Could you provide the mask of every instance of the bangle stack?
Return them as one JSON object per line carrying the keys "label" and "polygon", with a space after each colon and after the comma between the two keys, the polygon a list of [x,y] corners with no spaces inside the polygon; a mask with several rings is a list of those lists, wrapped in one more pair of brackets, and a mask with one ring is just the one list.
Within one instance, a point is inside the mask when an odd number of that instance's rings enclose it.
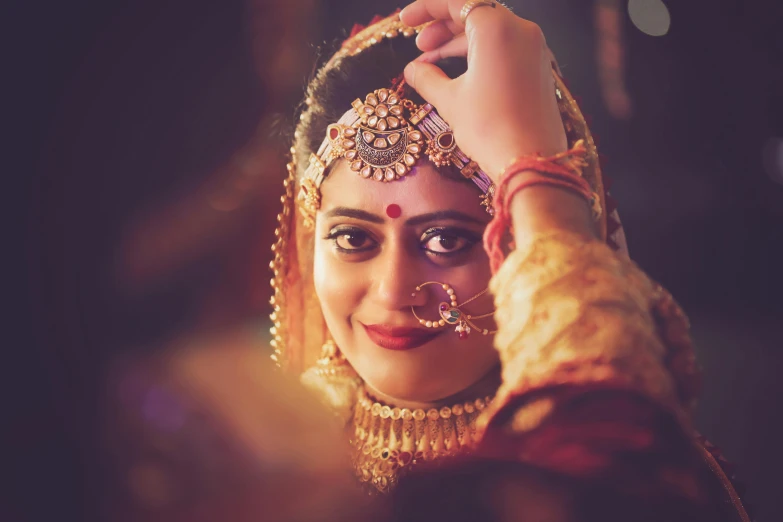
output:
{"label": "bangle stack", "polygon": [[[578,140],[570,150],[548,157],[535,154],[525,156],[516,160],[503,170],[495,192],[494,203],[495,216],[484,232],[484,247],[489,257],[492,274],[496,273],[505,258],[502,246],[502,242],[510,223],[509,205],[515,195],[526,188],[536,185],[544,185],[567,189],[583,197],[591,207],[594,218],[601,215],[600,198],[591,189],[590,185],[582,176],[582,169],[587,165],[585,158],[587,151],[583,140]],[[522,173],[531,171],[539,174],[524,181],[509,192],[508,187],[511,180]]]}

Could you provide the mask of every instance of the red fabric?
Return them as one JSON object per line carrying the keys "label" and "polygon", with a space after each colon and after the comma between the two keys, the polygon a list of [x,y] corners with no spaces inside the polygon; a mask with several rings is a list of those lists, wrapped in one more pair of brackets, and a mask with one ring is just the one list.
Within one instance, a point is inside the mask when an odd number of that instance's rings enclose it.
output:
{"label": "red fabric", "polygon": [[[521,462],[576,478],[612,478],[625,480],[626,485],[652,491],[666,472],[689,473],[688,466],[684,466],[690,447],[676,423],[654,404],[635,394],[621,390],[595,390],[591,392],[577,388],[552,390],[544,394],[554,397],[559,406],[549,419],[533,430],[510,436],[507,427],[501,423],[489,427],[478,453],[486,458],[505,459],[512,454]],[[510,404],[509,410],[525,406]]]}
{"label": "red fabric", "polygon": [[361,31],[367,27],[360,24],[354,24],[349,35],[348,39],[352,38]]}

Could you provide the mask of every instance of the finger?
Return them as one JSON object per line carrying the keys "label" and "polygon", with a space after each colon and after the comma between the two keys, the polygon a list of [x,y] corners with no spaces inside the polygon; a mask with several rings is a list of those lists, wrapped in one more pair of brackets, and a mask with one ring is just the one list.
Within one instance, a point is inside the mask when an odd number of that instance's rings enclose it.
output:
{"label": "finger", "polygon": [[441,60],[451,57],[467,57],[468,49],[468,40],[466,34],[462,33],[436,49],[424,53],[418,57],[414,61],[434,64]]}
{"label": "finger", "polygon": [[430,63],[413,61],[407,65],[404,72],[406,82],[424,98],[428,102],[439,107],[443,106],[444,97],[447,96],[449,85],[452,81],[440,68]]}
{"label": "finger", "polygon": [[[406,25],[413,26],[417,26],[433,20],[450,20],[461,26],[463,25],[460,15],[463,7],[468,0],[418,0],[407,6],[400,14],[400,18]],[[507,16],[512,14],[503,4],[495,1],[493,9],[487,6],[476,7],[470,14],[469,19],[474,16],[474,12],[483,11],[493,11],[497,13],[502,13],[502,16]]]}
{"label": "finger", "polygon": [[421,0],[417,0],[402,9],[400,13],[400,18],[403,23],[411,27],[415,27],[428,22],[434,20],[427,10],[425,5]]}
{"label": "finger", "polygon": [[436,49],[451,40],[454,36],[464,32],[464,28],[450,20],[446,21],[440,20],[425,27],[421,31],[417,37],[416,42],[419,49],[426,52]]}
{"label": "finger", "polygon": [[413,26],[417,26],[433,20],[450,20],[461,25],[460,16],[460,12],[467,0],[417,0],[412,4],[408,5],[400,14],[400,18],[406,25]]}

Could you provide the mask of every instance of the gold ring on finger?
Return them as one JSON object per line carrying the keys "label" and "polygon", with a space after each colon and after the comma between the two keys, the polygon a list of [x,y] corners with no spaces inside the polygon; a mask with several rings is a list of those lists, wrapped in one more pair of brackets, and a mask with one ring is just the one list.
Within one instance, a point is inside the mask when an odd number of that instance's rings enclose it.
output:
{"label": "gold ring on finger", "polygon": [[465,25],[468,16],[472,10],[478,7],[486,6],[494,8],[497,6],[496,2],[483,0],[468,0],[464,5],[461,10],[460,15],[461,22]]}

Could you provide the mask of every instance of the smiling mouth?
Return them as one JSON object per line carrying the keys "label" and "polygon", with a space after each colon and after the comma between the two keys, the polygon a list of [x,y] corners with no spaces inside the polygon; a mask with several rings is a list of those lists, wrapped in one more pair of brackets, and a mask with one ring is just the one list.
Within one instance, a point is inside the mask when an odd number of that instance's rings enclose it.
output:
{"label": "smiling mouth", "polygon": [[389,350],[402,351],[416,348],[425,344],[441,334],[445,330],[424,330],[420,328],[394,327],[383,325],[366,325],[362,324],[369,337],[376,345]]}

